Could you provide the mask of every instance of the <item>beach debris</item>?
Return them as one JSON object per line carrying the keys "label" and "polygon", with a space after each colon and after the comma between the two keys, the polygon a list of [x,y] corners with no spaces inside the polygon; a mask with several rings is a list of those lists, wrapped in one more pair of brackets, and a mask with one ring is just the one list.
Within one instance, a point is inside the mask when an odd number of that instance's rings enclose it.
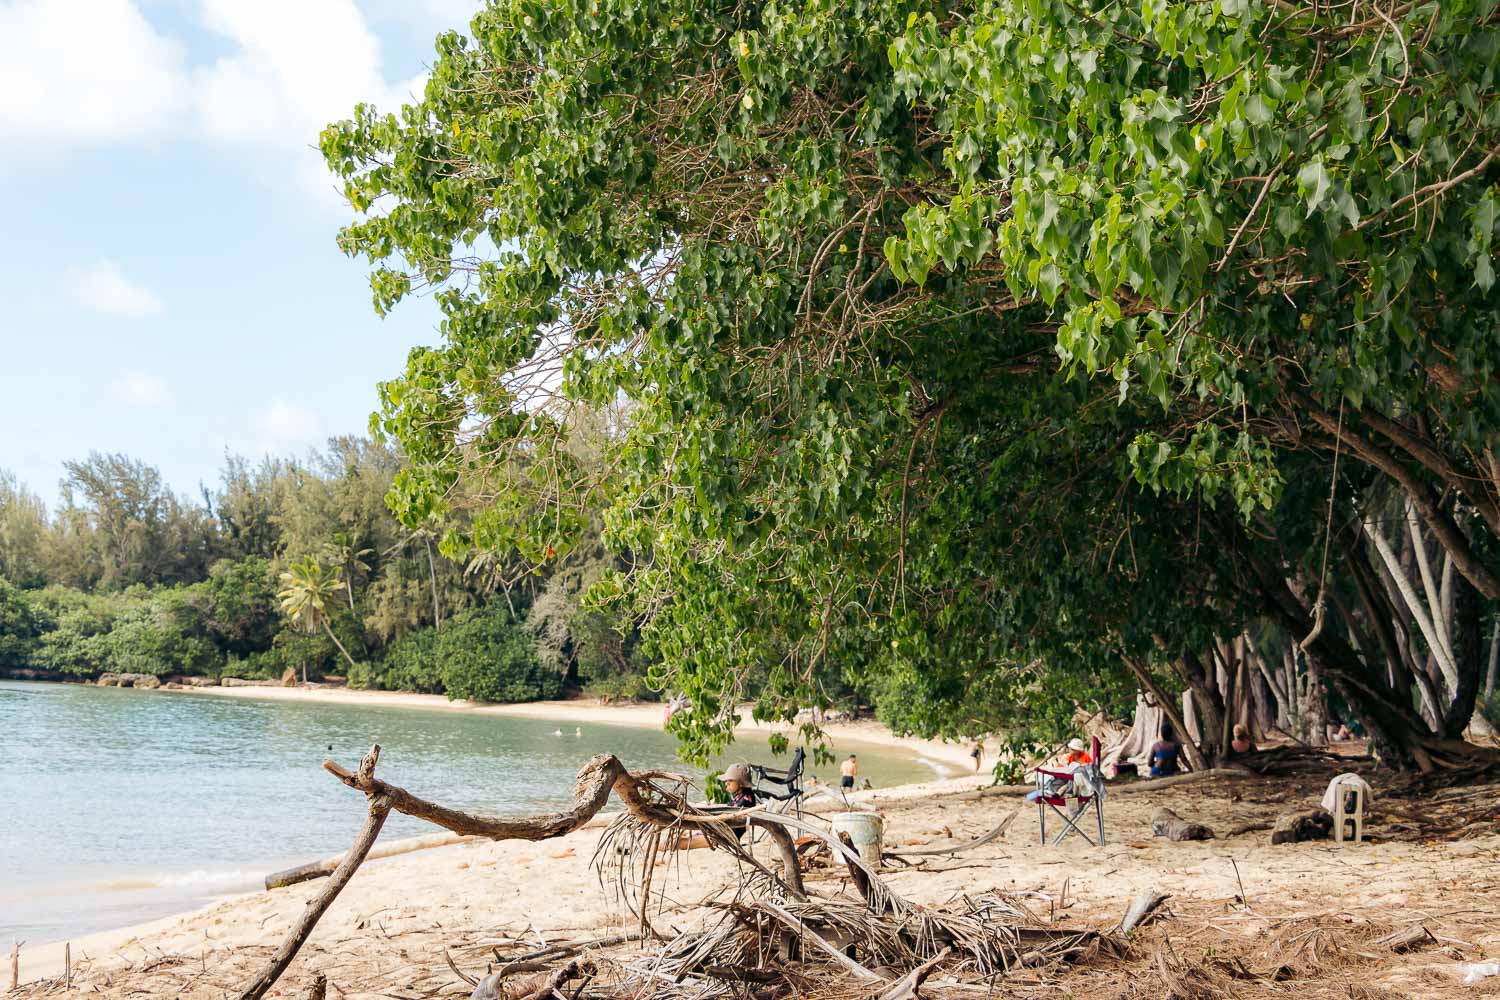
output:
{"label": "beach debris", "polygon": [[1460,970],[1464,975],[1463,984],[1468,985],[1474,985],[1486,978],[1500,975],[1500,963],[1490,962],[1492,963],[1477,963],[1460,965]]}
{"label": "beach debris", "polygon": [[1270,841],[1272,845],[1327,839],[1330,835],[1333,825],[1333,818],[1329,811],[1319,808],[1281,814],[1276,820],[1272,830]]}
{"label": "beach debris", "polygon": [[322,974],[316,974],[313,984],[306,995],[305,1000],[326,1000],[328,983],[326,975]]}
{"label": "beach debris", "polygon": [[1152,812],[1151,827],[1153,836],[1162,837],[1174,842],[1191,841],[1201,841],[1214,839],[1214,833],[1209,827],[1201,823],[1185,820],[1169,808],[1161,807]]}
{"label": "beach debris", "polygon": [[[1021,806],[1008,813],[996,826],[981,836],[962,844],[948,847],[926,848],[886,852],[886,857],[905,857],[951,855],[962,853],[979,848],[1001,837],[1025,807]],[[944,834],[952,838],[952,830],[944,826]]]}
{"label": "beach debris", "polygon": [[1155,886],[1147,886],[1140,890],[1130,904],[1119,926],[1120,933],[1127,935],[1150,919],[1157,915],[1160,908],[1171,896]]}
{"label": "beach debris", "polygon": [[1436,943],[1436,939],[1423,923],[1418,923],[1399,929],[1376,940],[1376,944],[1384,945],[1393,952],[1402,953],[1418,949],[1430,943]]}
{"label": "beach debris", "polygon": [[[282,888],[331,875],[346,856],[342,853],[337,855],[267,875],[264,880],[266,890]],[[365,860],[383,859],[417,851],[473,842],[479,838],[448,833],[402,840],[392,844],[372,849]]]}
{"label": "beach debris", "polygon": [[[475,816],[430,802],[374,777],[381,750],[376,744],[353,773],[329,760],[323,767],[345,784],[367,795],[367,816],[358,838],[259,975],[239,995],[241,1000],[260,1000],[277,982],[322,916],[366,857],[391,811],[431,821],[455,834],[501,840],[544,840],[568,834],[590,820],[614,794],[626,807],[601,836],[592,861],[606,886],[612,884],[640,919],[639,935],[551,946],[475,975],[463,972],[445,950],[444,959],[474,1000],[536,1000],[561,994],[577,1000],[621,1000],[625,997],[690,995],[705,1000],[743,996],[751,983],[765,999],[799,996],[846,980],[854,994],[878,988],[883,1000],[915,1000],[922,983],[939,967],[979,982],[1014,970],[1123,954],[1123,942],[1101,931],[1056,928],[1030,911],[1018,899],[995,891],[964,897],[942,907],[922,908],[893,893],[848,839],[810,821],[754,808],[724,811],[687,802],[688,779],[664,772],[629,772],[614,755],[597,755],[579,771],[572,807],[558,813],[513,819]],[[648,920],[656,861],[698,838],[733,856],[742,869],[738,890],[732,899],[709,899],[702,904],[707,926],[665,936]],[[858,896],[815,896],[803,884],[794,832],[821,841],[832,859],[844,862]],[[661,942],[653,956],[616,962],[591,950],[636,938]],[[759,862],[740,841],[749,827],[766,831],[780,856],[779,871]]]}

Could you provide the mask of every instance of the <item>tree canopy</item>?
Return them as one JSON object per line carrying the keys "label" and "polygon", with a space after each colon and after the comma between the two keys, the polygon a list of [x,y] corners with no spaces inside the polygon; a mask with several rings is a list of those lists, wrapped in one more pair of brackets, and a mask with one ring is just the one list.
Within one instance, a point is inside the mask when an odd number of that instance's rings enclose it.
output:
{"label": "tree canopy", "polygon": [[[415,349],[372,423],[410,455],[390,498],[408,525],[465,508],[444,549],[506,551],[543,563],[567,551],[593,516],[633,564],[594,586],[594,599],[629,604],[659,665],[656,680],[695,699],[675,724],[700,749],[728,736],[728,707],[754,677],[763,713],[786,716],[839,682],[891,689],[905,726],[959,735],[1093,692],[1112,698],[1201,650],[1259,620],[1291,637],[1397,764],[1448,753],[1484,665],[1478,630],[1500,594],[1492,548],[1500,522],[1494,261],[1500,150],[1500,15],[1493,0],[1436,4],[1014,0],[938,5],[904,0],[720,3],[520,0],[489,3],[464,33],[443,34],[423,100],[392,115],[365,106],[324,132],[322,147],[359,216],[340,236],[345,251],[370,259],[376,309],[432,289],[443,312],[441,347]],[[1442,599],[1467,651],[1440,693],[1447,720],[1418,720],[1415,695],[1431,649],[1420,635],[1373,635],[1396,580],[1373,560],[1372,528],[1407,521],[1450,571]],[[629,415],[608,439],[608,461],[584,465],[569,448],[576,412],[614,406]]]}

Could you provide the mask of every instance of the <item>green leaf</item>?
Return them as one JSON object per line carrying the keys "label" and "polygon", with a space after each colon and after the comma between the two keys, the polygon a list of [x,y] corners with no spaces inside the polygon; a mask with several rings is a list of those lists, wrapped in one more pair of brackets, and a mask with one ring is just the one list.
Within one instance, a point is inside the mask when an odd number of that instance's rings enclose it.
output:
{"label": "green leaf", "polygon": [[1322,159],[1317,159],[1303,166],[1298,175],[1298,184],[1307,206],[1306,214],[1309,216],[1323,205],[1327,198],[1332,183],[1332,179]]}

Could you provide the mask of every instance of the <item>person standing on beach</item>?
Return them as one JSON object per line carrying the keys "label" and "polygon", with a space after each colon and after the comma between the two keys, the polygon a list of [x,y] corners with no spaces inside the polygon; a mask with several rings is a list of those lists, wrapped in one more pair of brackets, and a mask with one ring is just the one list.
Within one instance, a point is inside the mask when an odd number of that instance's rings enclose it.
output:
{"label": "person standing on beach", "polygon": [[843,791],[850,791],[854,789],[858,767],[856,754],[851,753],[841,765],[841,779],[840,786]]}

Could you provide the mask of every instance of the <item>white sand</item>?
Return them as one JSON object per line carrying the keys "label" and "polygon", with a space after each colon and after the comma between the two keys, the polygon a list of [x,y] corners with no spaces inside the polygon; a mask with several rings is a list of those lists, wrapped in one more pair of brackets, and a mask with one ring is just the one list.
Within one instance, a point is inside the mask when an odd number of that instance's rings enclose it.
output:
{"label": "white sand", "polygon": [[[370,704],[391,707],[478,713],[573,722],[662,729],[663,706],[650,704],[606,705],[583,699],[500,705],[449,700],[441,695],[331,688],[257,686],[188,688],[184,692],[214,696],[340,704]],[[179,927],[193,927],[190,938],[244,945],[262,940],[260,925],[279,926],[285,921],[270,920],[280,912],[267,899],[305,898],[308,893],[300,888],[230,897],[200,911],[79,937],[70,943],[75,964],[85,956],[127,956],[143,948],[152,953],[160,949],[174,950],[187,946]],[[907,751],[926,760],[944,780],[932,784],[910,785],[877,793],[885,797],[929,794],[934,789],[972,788],[990,783],[987,775],[945,780],[973,769],[967,747],[934,740],[898,737],[873,720],[824,724],[842,749],[864,746]],[[22,982],[62,975],[64,964],[64,942],[28,945],[23,951]],[[502,852],[485,865],[515,860],[505,850],[522,851],[521,855],[548,857],[545,845],[484,845]],[[745,706],[736,733],[745,736],[765,736],[784,728],[755,722]],[[338,902],[344,908],[370,873],[397,866],[399,859],[371,862]],[[571,847],[586,857],[592,853],[592,840],[585,846],[571,845],[572,839],[598,835],[581,831],[568,839]],[[425,860],[459,848],[423,852],[419,867],[440,862]],[[253,912],[255,928],[248,932],[245,925]],[[228,923],[222,939],[215,929]],[[522,905],[529,906],[539,901],[527,898]],[[852,799],[868,798],[871,793],[861,793]],[[603,823],[590,824],[596,831]]]}
{"label": "white sand", "polygon": [[[1338,846],[1325,843],[1271,847],[1264,832],[1196,844],[1173,844],[1150,838],[1149,814],[1164,803],[1226,830],[1235,822],[1275,814],[1277,803],[1206,797],[1189,787],[1115,797],[1108,808],[1109,845],[1095,849],[1075,839],[1062,847],[1038,847],[1035,812],[1026,808],[1000,840],[959,858],[931,860],[926,871],[892,870],[885,878],[893,890],[920,903],[935,903],[994,888],[1028,895],[1036,912],[1066,926],[1109,927],[1138,889],[1151,883],[1174,895],[1172,935],[1249,935],[1288,917],[1334,914],[1339,919],[1398,921],[1423,916],[1435,932],[1464,942],[1464,955],[1500,952],[1500,924],[1481,902],[1500,890],[1500,837],[1492,834],[1457,843]],[[468,995],[446,966],[445,951],[467,970],[482,972],[494,941],[590,938],[633,928],[632,915],[600,883],[589,863],[602,832],[597,824],[557,840],[533,844],[476,842],[371,863],[360,871],[321,922],[273,996],[302,997],[314,973],[327,974],[341,997]],[[191,915],[74,942],[73,955],[88,983],[107,996],[223,997],[253,977],[322,882],[230,899]],[[857,794],[856,799],[886,815],[888,845],[941,845],[975,837],[1021,804],[1017,795],[974,794],[975,778]],[[654,919],[667,933],[693,925],[696,903],[734,879],[733,864],[720,854],[693,850],[657,872],[670,902]],[[1454,956],[1436,951],[1397,958],[1366,977],[1411,996],[1411,985],[1452,975]],[[61,947],[23,951],[23,980],[60,973]],[[837,875],[813,886],[821,893],[838,891]]]}
{"label": "white sand", "polygon": [[[557,700],[515,704],[498,704],[452,701],[441,695],[325,687],[186,687],[185,692],[214,696],[364,705],[477,713],[578,723],[608,724],[662,730],[663,706],[659,704],[604,705],[590,699]],[[925,759],[952,774],[971,772],[973,764],[968,744],[896,736],[878,722],[864,721],[825,723],[823,727],[840,745],[857,744],[903,749]],[[748,706],[741,706],[736,734],[761,735],[789,731],[785,725],[755,722]]]}

